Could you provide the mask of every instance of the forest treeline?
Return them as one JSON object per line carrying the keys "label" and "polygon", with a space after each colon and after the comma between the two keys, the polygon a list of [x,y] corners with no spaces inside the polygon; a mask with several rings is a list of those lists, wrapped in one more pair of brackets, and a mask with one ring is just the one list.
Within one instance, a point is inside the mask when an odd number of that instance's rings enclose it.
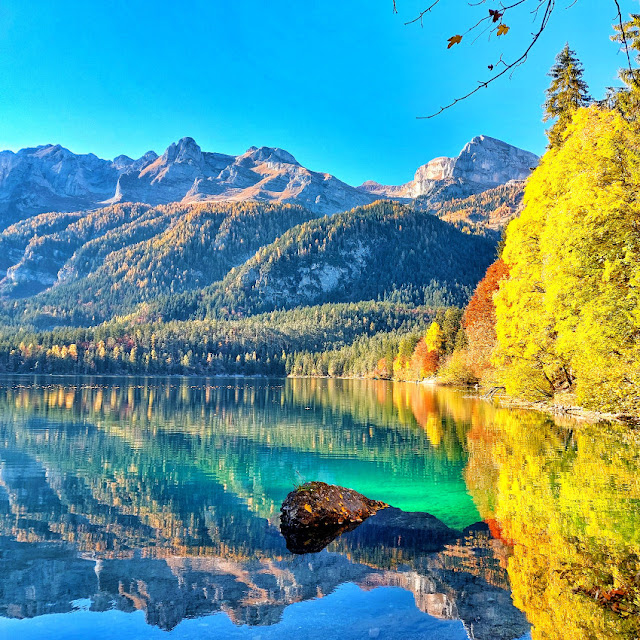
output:
{"label": "forest treeline", "polygon": [[288,373],[295,376],[366,377],[370,378],[418,381],[435,375],[441,362],[446,358],[465,345],[466,337],[461,324],[463,312],[459,307],[438,308],[428,326],[407,331],[398,330],[360,336],[351,344],[323,352],[304,351],[295,354],[289,364]]}
{"label": "forest treeline", "polygon": [[435,313],[431,309],[383,302],[361,302],[344,304],[329,304],[261,314],[242,319],[215,319],[140,323],[138,318],[124,318],[90,328],[63,327],[50,331],[39,332],[6,328],[0,338],[0,373],[139,374],[196,374],[200,375],[241,374],[284,375],[293,369],[298,352],[325,352],[351,345],[358,338],[389,336],[394,340],[399,336],[425,330]]}

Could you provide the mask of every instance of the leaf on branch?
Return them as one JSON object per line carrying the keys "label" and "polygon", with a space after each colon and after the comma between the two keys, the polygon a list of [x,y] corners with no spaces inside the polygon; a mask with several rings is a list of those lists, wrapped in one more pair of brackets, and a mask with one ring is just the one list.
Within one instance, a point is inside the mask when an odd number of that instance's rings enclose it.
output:
{"label": "leaf on branch", "polygon": [[450,49],[453,45],[458,44],[461,42],[463,36],[461,35],[454,35],[448,39],[448,47],[446,48]]}
{"label": "leaf on branch", "polygon": [[499,21],[499,20],[503,15],[504,14],[497,10],[493,10],[489,9],[489,14],[492,19],[494,23]]}
{"label": "leaf on branch", "polygon": [[506,35],[509,31],[511,29],[507,25],[503,23],[498,26],[497,33],[498,36]]}

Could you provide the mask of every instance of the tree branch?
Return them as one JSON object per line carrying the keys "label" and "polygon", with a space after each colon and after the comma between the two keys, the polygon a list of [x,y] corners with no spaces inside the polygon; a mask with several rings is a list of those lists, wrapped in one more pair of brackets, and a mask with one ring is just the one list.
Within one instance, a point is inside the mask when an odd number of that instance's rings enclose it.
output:
{"label": "tree branch", "polygon": [[[418,116],[417,119],[429,119],[435,117],[460,102],[467,99],[524,63],[527,59],[530,52],[548,25],[551,15],[555,8],[557,0],[537,0],[537,4],[531,12],[536,23],[541,9],[543,13],[539,29],[533,34],[530,42],[524,51],[517,59],[510,63],[505,62],[501,54],[499,63],[489,66],[490,71],[499,64],[505,65],[502,69],[486,80],[478,82],[478,86],[464,95],[460,96],[431,115],[425,116]],[[626,55],[629,70],[633,72],[627,37],[625,31],[619,0],[613,0],[617,11],[616,18],[620,29],[622,45]],[[414,18],[404,23],[406,26],[417,22],[423,23],[424,16],[429,13],[439,4],[440,0],[435,0]],[[509,4],[504,4],[500,2],[498,10],[502,15],[506,12],[530,1],[531,0],[516,0]],[[464,35],[476,29],[486,21],[492,20],[492,16],[488,15],[482,18],[474,25],[465,31]],[[476,6],[485,4],[486,0],[480,0],[469,5]],[[393,0],[393,12],[397,13],[397,0]],[[571,7],[579,0],[573,0]],[[485,33],[485,28],[480,34]]]}
{"label": "tree branch", "polygon": [[[422,25],[422,20],[424,16],[425,15],[431,11],[440,1],[441,0],[435,0],[428,8],[424,10],[415,18],[405,23],[405,25],[407,25],[420,21]],[[394,7],[395,5],[395,0],[394,1]]]}
{"label": "tree branch", "polygon": [[[555,0],[543,0],[536,9],[536,12],[541,6],[545,6],[543,15],[539,30],[534,34],[530,43],[524,52],[513,62],[509,63],[504,63],[506,67],[487,80],[479,82],[479,84],[476,88],[464,95],[454,100],[445,106],[441,107],[437,112],[427,116],[418,116],[417,119],[429,119],[435,117],[456,104],[470,97],[482,89],[487,87],[492,83],[526,61],[528,55],[545,29],[555,6]],[[522,3],[522,0],[511,7]]]}
{"label": "tree branch", "polygon": [[630,72],[633,73],[633,71],[626,34],[624,28],[621,9],[619,4],[619,0],[614,0],[617,10],[617,17],[621,33],[621,37],[623,45],[623,48],[625,52],[627,57],[628,65]]}

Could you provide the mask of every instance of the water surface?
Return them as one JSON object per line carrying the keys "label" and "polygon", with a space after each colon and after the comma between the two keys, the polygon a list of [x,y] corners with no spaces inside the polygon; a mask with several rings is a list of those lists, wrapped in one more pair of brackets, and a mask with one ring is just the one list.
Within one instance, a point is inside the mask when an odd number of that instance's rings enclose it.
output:
{"label": "water surface", "polygon": [[[530,412],[504,410],[463,392],[373,381],[157,378],[14,378],[0,379],[0,638],[372,638],[478,639],[555,638],[637,638],[638,634],[640,555],[638,435],[618,425],[579,426]],[[448,544],[427,549],[422,542],[367,535],[367,523],[317,554],[291,555],[278,529],[280,502],[296,485],[312,479],[345,485],[407,511],[431,513],[458,533]]]}

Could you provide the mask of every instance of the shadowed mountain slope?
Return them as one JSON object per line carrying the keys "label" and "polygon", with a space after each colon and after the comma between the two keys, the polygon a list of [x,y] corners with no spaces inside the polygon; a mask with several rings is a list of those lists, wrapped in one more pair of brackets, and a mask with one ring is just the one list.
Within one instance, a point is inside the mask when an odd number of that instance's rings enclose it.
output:
{"label": "shadowed mountain slope", "polygon": [[486,238],[466,234],[431,215],[396,203],[382,201],[348,212],[307,222],[290,230],[238,268],[231,271],[222,282],[209,290],[203,301],[209,313],[225,310],[248,313],[330,302],[345,302],[374,299],[388,299],[435,306],[463,304],[494,257],[495,243]]}

